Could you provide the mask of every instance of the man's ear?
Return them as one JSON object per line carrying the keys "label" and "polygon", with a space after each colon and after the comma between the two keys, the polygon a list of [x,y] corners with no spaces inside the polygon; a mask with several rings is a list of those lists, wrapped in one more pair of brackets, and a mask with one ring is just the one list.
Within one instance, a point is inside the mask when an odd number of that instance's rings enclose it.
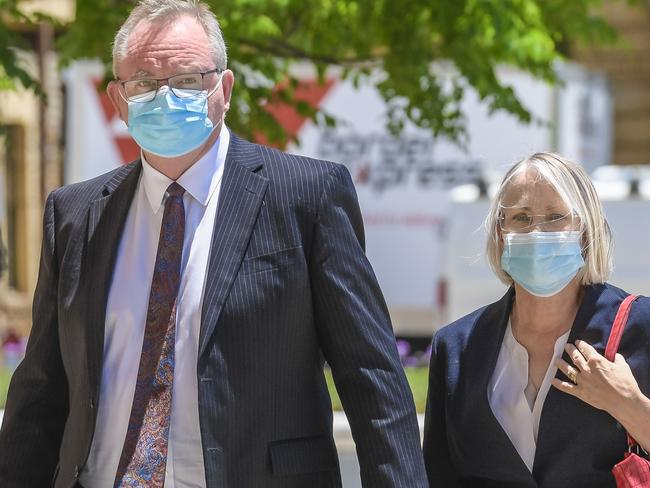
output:
{"label": "man's ear", "polygon": [[128,125],[128,111],[127,104],[124,100],[120,94],[119,89],[118,83],[113,80],[109,82],[106,91],[108,96],[113,106],[117,112],[120,118]]}
{"label": "man's ear", "polygon": [[224,112],[228,111],[230,107],[230,102],[233,89],[234,85],[234,76],[231,70],[226,69],[222,75],[221,87],[223,91],[224,99]]}

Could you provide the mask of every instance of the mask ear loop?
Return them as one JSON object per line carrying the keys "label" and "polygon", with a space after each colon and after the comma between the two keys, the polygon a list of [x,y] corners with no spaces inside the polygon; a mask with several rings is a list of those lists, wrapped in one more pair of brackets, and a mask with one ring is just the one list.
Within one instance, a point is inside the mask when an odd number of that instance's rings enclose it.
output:
{"label": "mask ear loop", "polygon": [[572,223],[572,230],[574,227],[574,222],[578,223],[578,228],[571,231],[580,233],[580,239],[581,255],[583,260],[585,264],[583,266],[576,275],[579,277],[581,283],[587,267],[587,249],[592,243],[587,240],[587,228],[579,217],[573,209],[570,212]]}
{"label": "mask ear loop", "polygon": [[129,102],[123,93],[124,87],[121,81],[117,80],[111,80],[110,83],[116,83],[118,86],[118,92],[121,98],[128,104]]}
{"label": "mask ear loop", "polygon": [[217,83],[213,89],[205,95],[204,100],[204,106],[208,104],[208,101],[209,97],[215,93],[221,85],[221,84],[223,77],[223,72],[221,72]]}
{"label": "mask ear loop", "polygon": [[[499,256],[502,256],[505,248],[505,242],[503,226],[503,222],[505,218],[505,215],[503,211],[504,206],[499,202],[499,208],[497,217],[495,225],[496,225],[496,231],[498,239],[497,243],[499,251]],[[511,276],[508,273],[503,270],[501,270],[509,276]],[[512,280],[512,277],[509,278]]]}
{"label": "mask ear loop", "polygon": [[207,93],[206,97],[206,101],[212,94],[214,94],[221,85],[222,83],[224,72],[226,70],[219,72],[219,79],[217,83],[213,89]]}

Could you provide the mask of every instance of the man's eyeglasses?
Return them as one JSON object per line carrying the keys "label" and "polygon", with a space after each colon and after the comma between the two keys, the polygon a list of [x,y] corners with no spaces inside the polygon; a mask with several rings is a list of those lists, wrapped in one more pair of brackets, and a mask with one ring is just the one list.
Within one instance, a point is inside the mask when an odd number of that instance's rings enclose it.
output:
{"label": "man's eyeglasses", "polygon": [[154,79],[145,78],[124,81],[116,80],[121,86],[120,94],[125,101],[141,103],[152,101],[155,97],[162,83],[165,82],[175,96],[179,98],[190,98],[209,97],[218,87],[222,78],[223,69],[215,68],[215,69],[203,72],[179,74],[168,78]]}

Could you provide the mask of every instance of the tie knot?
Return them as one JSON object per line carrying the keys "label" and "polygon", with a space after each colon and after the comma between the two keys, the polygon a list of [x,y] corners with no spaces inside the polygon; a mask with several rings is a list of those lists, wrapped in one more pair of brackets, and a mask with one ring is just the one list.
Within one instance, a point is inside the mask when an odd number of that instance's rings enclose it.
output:
{"label": "tie knot", "polygon": [[167,189],[167,193],[168,193],[170,197],[180,197],[184,194],[185,190],[182,186],[175,182],[173,182]]}

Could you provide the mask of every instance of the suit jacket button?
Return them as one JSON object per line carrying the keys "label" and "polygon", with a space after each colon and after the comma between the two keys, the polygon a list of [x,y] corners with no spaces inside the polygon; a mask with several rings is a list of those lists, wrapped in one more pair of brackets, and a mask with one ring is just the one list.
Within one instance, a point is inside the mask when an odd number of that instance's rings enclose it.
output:
{"label": "suit jacket button", "polygon": [[80,473],[79,466],[74,466],[74,477],[75,479],[78,478]]}

